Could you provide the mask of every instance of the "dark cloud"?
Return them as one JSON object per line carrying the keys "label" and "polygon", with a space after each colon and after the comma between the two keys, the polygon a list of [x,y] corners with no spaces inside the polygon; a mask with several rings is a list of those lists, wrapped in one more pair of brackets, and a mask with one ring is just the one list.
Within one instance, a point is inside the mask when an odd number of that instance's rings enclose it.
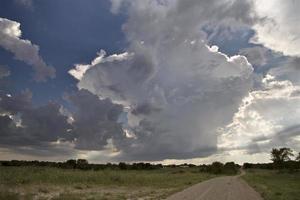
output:
{"label": "dark cloud", "polygon": [[139,105],[135,107],[132,111],[132,114],[137,115],[143,114],[144,115],[148,115],[152,113],[152,112],[156,112],[160,111],[160,108],[153,106],[150,104],[144,103],[146,104]]}
{"label": "dark cloud", "polygon": [[14,137],[19,130],[16,126],[12,119],[8,116],[0,116],[0,125],[1,141],[2,144],[7,142],[8,138],[7,140],[6,138]]}
{"label": "dark cloud", "polygon": [[12,115],[19,113],[24,112],[32,108],[31,99],[32,101],[32,95],[31,91],[27,90],[26,90],[12,97],[10,94],[6,94],[6,93],[2,91],[0,94],[0,113],[5,113],[14,114]]}
{"label": "dark cloud", "polygon": [[149,56],[148,52],[144,52],[144,54],[141,54],[141,52],[135,56],[132,62],[128,71],[128,73],[130,73],[136,82],[143,82],[147,80],[154,72],[154,64],[150,54]]}
{"label": "dark cloud", "polygon": [[100,99],[95,95],[86,90],[81,90],[72,94],[67,97],[68,101],[74,106],[74,112],[71,112],[72,121],[70,122],[67,116],[62,113],[61,109],[61,105],[51,102],[45,105],[36,107],[32,106],[31,98],[32,94],[27,90],[16,96],[12,96],[5,94],[1,94],[0,99],[0,127],[0,146],[10,147],[16,151],[20,151],[23,147],[27,147],[28,153],[35,150],[39,152],[34,154],[45,154],[45,156],[51,154],[51,148],[53,148],[53,154],[62,151],[71,152],[59,146],[58,144],[75,144],[70,146],[71,149],[94,150],[103,150],[107,144],[108,139],[112,139],[119,141],[125,138],[121,124],[118,122],[119,116],[123,111],[123,106],[113,103],[108,99]]}
{"label": "dark cloud", "polygon": [[277,143],[277,145],[285,146],[290,140],[290,139],[300,135],[300,125],[298,124],[296,125],[292,125],[294,126],[287,127],[280,131],[274,134],[276,135],[272,138],[272,139],[271,143],[275,143],[274,147]]}
{"label": "dark cloud", "polygon": [[67,131],[67,130],[71,128],[67,121],[67,117],[62,115],[60,112],[60,105],[56,103],[49,103],[43,106],[37,107],[33,107],[31,104],[31,94],[28,90],[18,95],[13,96],[1,94],[0,101],[0,111],[3,116],[1,118],[1,126],[2,130],[0,135],[1,139],[1,144],[11,145],[18,146],[37,146],[52,142],[56,142],[59,140],[71,140],[70,136]]}
{"label": "dark cloud", "polygon": [[288,80],[292,82],[293,84],[298,85],[300,84],[300,78],[299,80],[300,72],[300,57],[294,56],[290,56],[286,57],[283,57],[281,62],[278,65],[277,63],[277,67],[270,69],[269,73],[274,76],[280,80]]}
{"label": "dark cloud", "polygon": [[275,146],[285,146],[290,139],[295,137],[296,136],[300,135],[300,125],[292,125],[294,126],[287,127],[280,131],[268,136],[263,135],[256,137],[252,139],[252,142],[257,143],[261,142],[265,142],[265,144],[264,145],[269,148],[271,148]]}
{"label": "dark cloud", "polygon": [[67,97],[70,102],[74,105],[76,110],[73,114],[74,122],[72,123],[73,129],[71,133],[76,139],[75,144],[76,144],[75,148],[86,150],[103,150],[107,144],[107,140],[112,138],[116,139],[124,137],[122,127],[118,120],[119,116],[123,111],[123,107],[120,105],[111,103],[111,100],[107,99],[100,100],[99,97],[93,94],[86,90],[80,90],[74,94]]}
{"label": "dark cloud", "polygon": [[254,46],[256,47],[252,47],[241,49],[239,52],[239,54],[246,56],[249,62],[257,67],[263,66],[263,65],[267,64],[267,62],[269,58],[270,50],[266,48],[258,46]]}
{"label": "dark cloud", "polygon": [[292,57],[292,59],[291,59],[289,64],[290,64],[291,67],[297,70],[300,70],[300,57]]}
{"label": "dark cloud", "polygon": [[3,92],[0,93],[0,147],[9,149],[12,152],[24,155],[50,156],[62,154],[70,155],[73,150],[62,147],[63,146],[58,143],[70,141],[74,140],[67,130],[71,128],[67,121],[67,117],[61,114],[60,110],[61,106],[57,103],[51,102],[45,105],[36,107],[31,104],[32,93],[28,90],[26,90],[16,95],[7,94]]}
{"label": "dark cloud", "polygon": [[293,140],[295,137],[300,135],[300,125],[292,125],[294,126],[287,127],[280,131],[268,136],[259,136],[255,138],[252,139],[252,143],[248,145],[239,149],[246,149],[248,153],[252,154],[264,152],[269,152],[272,148],[277,147],[284,147],[288,146],[289,147],[294,146],[292,147],[297,147],[297,143],[296,145]]}
{"label": "dark cloud", "polygon": [[60,113],[60,104],[50,102],[46,105],[31,109],[21,113],[22,125],[24,129],[27,134],[25,135],[30,135],[30,139],[32,137],[36,140],[42,142],[55,142],[60,139],[65,140],[72,140],[72,136],[68,135],[68,131],[71,127],[67,122],[67,117]]}

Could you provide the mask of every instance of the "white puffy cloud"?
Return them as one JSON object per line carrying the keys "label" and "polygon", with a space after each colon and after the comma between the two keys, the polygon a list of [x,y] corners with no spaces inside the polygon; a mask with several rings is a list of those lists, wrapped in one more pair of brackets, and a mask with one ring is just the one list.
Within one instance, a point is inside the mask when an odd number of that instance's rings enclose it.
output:
{"label": "white puffy cloud", "polygon": [[86,71],[90,69],[92,67],[98,64],[107,62],[120,61],[125,60],[129,57],[133,55],[126,52],[121,54],[114,54],[107,57],[104,56],[106,56],[106,52],[103,50],[101,50],[101,51],[97,53],[97,57],[90,63],[92,64],[76,64],[74,69],[69,70],[68,73],[78,80],[81,80]]}
{"label": "white puffy cloud", "polygon": [[39,81],[44,81],[48,78],[55,78],[55,69],[52,67],[47,65],[44,61],[39,54],[39,47],[33,44],[28,40],[21,39],[20,23],[4,18],[0,18],[0,46],[6,50],[11,52],[15,55],[15,59],[22,61],[32,66],[35,72],[34,80]]}
{"label": "white puffy cloud", "polygon": [[284,0],[286,1],[278,0],[253,0],[255,3],[255,9],[259,17],[265,19],[256,24],[253,27],[256,32],[255,36],[252,40],[253,42],[262,44],[266,47],[284,53],[285,55],[296,56],[300,56],[300,26],[299,28],[300,15],[298,10],[300,6],[300,2],[296,0]]}
{"label": "white puffy cloud", "polygon": [[251,92],[248,98],[251,98],[249,102],[245,99],[248,103],[241,106],[239,111],[234,119],[232,124],[226,130],[232,134],[227,134],[228,140],[235,141],[229,145],[246,150],[251,153],[262,152],[267,152],[273,147],[284,146],[288,146],[296,150],[300,150],[299,141],[300,143],[300,128],[299,123],[300,101],[299,94],[300,84],[299,80],[300,70],[300,62],[299,58],[300,52],[300,29],[298,25],[300,18],[299,10],[300,2],[292,0],[283,1],[277,0],[270,1],[266,0],[254,0],[257,14],[262,20],[252,27],[256,32],[254,36],[250,41],[261,44],[270,49],[281,53],[286,56],[276,60],[276,62],[272,61],[272,66],[263,82],[263,86],[260,90]]}
{"label": "white puffy cloud", "polygon": [[249,96],[245,97],[238,111],[233,118],[233,121],[223,129],[219,130],[221,135],[219,138],[219,148],[230,151],[233,150],[237,150],[246,151],[246,153],[258,153],[269,152],[271,148],[281,146],[288,146],[296,150],[300,150],[299,140],[300,138],[300,87],[294,85],[289,81],[278,81],[274,76],[268,75],[263,79],[263,89],[251,92]]}

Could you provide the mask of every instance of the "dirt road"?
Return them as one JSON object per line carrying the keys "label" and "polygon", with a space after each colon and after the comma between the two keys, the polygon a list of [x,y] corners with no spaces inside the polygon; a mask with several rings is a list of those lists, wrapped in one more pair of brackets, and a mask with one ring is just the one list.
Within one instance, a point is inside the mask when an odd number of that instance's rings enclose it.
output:
{"label": "dirt road", "polygon": [[171,196],[166,199],[168,200],[262,200],[263,198],[252,188],[243,180],[238,176],[228,176],[226,177],[221,177],[212,179],[195,185],[182,191]]}

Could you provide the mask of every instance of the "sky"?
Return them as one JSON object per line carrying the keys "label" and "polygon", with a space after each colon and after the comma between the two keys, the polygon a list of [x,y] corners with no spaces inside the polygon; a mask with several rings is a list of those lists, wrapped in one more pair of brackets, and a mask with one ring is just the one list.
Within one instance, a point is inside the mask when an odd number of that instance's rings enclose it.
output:
{"label": "sky", "polygon": [[67,0],[1,0],[0,5],[0,160],[20,159],[61,161],[72,158],[82,158],[95,163],[144,161],[168,164],[175,163],[191,163],[198,164],[216,161],[255,162],[270,162],[269,153],[272,148],[287,147],[300,152],[300,52],[299,1],[293,0],[147,0],[75,0],[71,2]]}

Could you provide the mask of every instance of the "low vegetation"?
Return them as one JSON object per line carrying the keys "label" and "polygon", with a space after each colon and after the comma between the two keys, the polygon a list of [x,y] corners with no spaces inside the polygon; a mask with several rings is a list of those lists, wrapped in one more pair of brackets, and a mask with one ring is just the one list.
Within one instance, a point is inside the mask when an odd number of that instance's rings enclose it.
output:
{"label": "low vegetation", "polygon": [[252,169],[248,169],[246,174],[243,177],[254,189],[260,193],[265,200],[300,200],[300,171],[292,173],[288,171],[284,170],[272,170]]}
{"label": "low vegetation", "polygon": [[[224,175],[236,175],[241,167],[233,162],[222,163],[216,161],[209,165],[195,165],[191,164],[173,165],[166,165],[146,163],[134,163],[130,164],[122,162],[117,164],[108,163],[106,164],[89,164],[87,160],[81,159],[75,160],[71,159],[64,162],[20,161],[15,160],[9,161],[0,161],[0,199],[10,200],[19,199],[49,199],[53,200],[100,199],[163,199],[169,195],[192,185],[217,176]],[[268,200],[294,200],[299,199],[300,193],[300,154],[293,160],[294,155],[292,150],[288,148],[281,148],[271,150],[271,163],[263,163],[257,164],[245,163],[243,168],[248,172],[242,177]]]}
{"label": "low vegetation", "polygon": [[199,182],[215,177],[215,175],[208,173],[200,172],[198,167],[167,167],[159,169],[147,170],[128,170],[114,169],[92,170],[68,169],[63,169],[52,167],[22,166],[16,167],[12,166],[8,167],[1,166],[0,169],[0,199],[31,199],[35,198],[40,199],[73,199],[137,199],[141,197],[145,199],[161,199],[169,195]]}
{"label": "low vegetation", "polygon": [[224,174],[229,175],[233,175],[237,173],[239,166],[232,162],[224,164],[216,162],[210,165],[200,165],[198,166],[190,164],[174,165],[167,165],[144,163],[134,163],[130,164],[122,162],[117,164],[108,163],[106,164],[91,164],[82,158],[77,160],[69,160],[65,162],[22,161],[13,160],[11,161],[0,161],[0,199],[10,200],[11,199],[50,199],[54,200],[61,199],[70,199],[74,200],[79,199],[137,199],[142,197],[144,199],[162,199],[173,193],[200,182]]}
{"label": "low vegetation", "polygon": [[271,152],[271,163],[256,163],[258,164],[245,163],[243,167],[247,173],[242,177],[260,193],[265,200],[300,200],[300,152],[293,161],[292,157],[294,156],[293,150],[289,148],[284,147],[279,149],[274,148]]}

